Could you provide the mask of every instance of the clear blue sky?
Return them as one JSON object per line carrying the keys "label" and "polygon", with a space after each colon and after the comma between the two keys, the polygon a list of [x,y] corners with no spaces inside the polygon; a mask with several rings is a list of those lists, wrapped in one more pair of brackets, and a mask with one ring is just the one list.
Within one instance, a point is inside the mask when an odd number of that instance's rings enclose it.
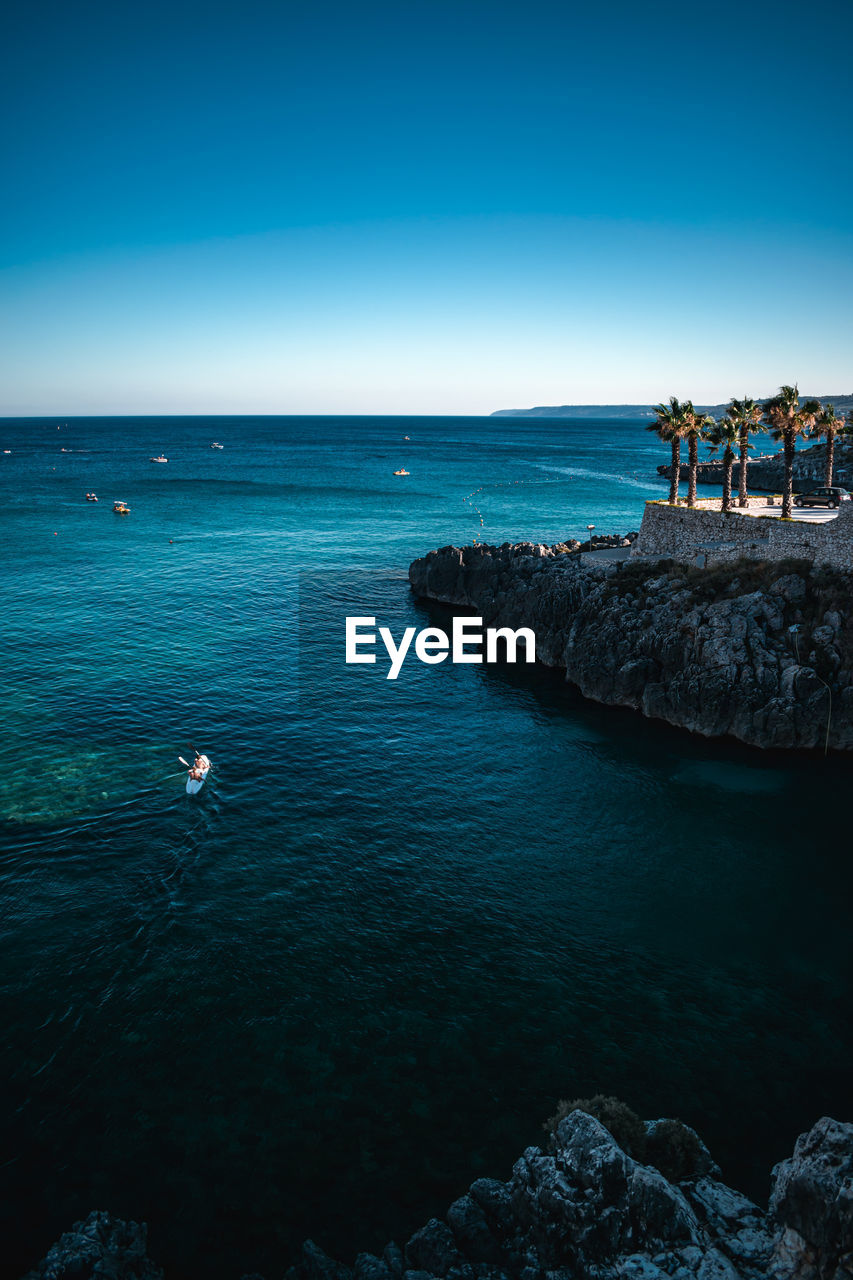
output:
{"label": "clear blue sky", "polygon": [[767,393],[788,380],[814,394],[853,391],[853,248],[849,64],[853,9],[836,3],[615,4],[581,8],[571,3],[289,3],[59,4],[8,6],[0,39],[4,196],[0,206],[0,413],[223,412],[479,412],[530,404],[652,401],[674,394],[705,402]]}

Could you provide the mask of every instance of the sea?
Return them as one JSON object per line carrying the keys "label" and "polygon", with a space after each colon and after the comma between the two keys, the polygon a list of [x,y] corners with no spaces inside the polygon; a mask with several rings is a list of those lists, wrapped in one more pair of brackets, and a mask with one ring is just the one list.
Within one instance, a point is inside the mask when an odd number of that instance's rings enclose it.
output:
{"label": "sea", "polygon": [[[698,736],[585,700],[545,667],[406,664],[393,682],[386,663],[346,665],[345,617],[373,617],[398,638],[405,627],[450,626],[450,611],[412,598],[407,565],[434,547],[523,539],[546,543],[639,529],[645,500],[667,492],[655,469],[669,454],[642,421],[424,417],[139,417],[0,420],[0,549],[2,553],[0,805],[0,1076],[3,1086],[0,1204],[4,1273],[20,1277],[74,1221],[97,1209],[149,1224],[149,1252],[170,1277],[234,1280],[248,1272],[280,1277],[309,1237],[343,1261],[407,1237],[483,1175],[504,1179],[561,1100],[616,1094],[644,1117],[677,1116],[700,1131],[730,1183],[766,1203],[771,1166],[820,1115],[850,1116],[851,1004],[849,763],[836,756],[774,753]],[[184,763],[196,748],[210,755],[214,769],[198,797],[186,796]]]}

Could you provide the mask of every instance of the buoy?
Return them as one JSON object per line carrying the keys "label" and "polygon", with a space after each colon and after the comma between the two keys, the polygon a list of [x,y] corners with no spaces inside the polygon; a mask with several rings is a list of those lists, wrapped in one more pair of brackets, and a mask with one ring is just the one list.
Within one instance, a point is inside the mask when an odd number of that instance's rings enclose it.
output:
{"label": "buoy", "polygon": [[55,530],[54,535],[54,536],[58,536],[58,534]]}
{"label": "buoy", "polygon": [[169,541],[170,545],[173,545],[173,541],[171,538]]}

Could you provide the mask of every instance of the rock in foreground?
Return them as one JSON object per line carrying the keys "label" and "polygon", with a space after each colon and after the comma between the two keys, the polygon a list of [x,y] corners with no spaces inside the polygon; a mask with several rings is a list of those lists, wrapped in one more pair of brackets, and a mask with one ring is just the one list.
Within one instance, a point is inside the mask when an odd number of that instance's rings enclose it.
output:
{"label": "rock in foreground", "polygon": [[121,1221],[102,1211],[91,1212],[86,1221],[77,1223],[54,1244],[39,1266],[30,1272],[24,1280],[163,1280],[163,1271],[147,1257],[147,1227],[143,1224]]}
{"label": "rock in foreground", "polygon": [[[450,1207],[444,1219],[433,1218],[401,1248],[392,1243],[380,1255],[359,1254],[352,1269],[332,1260],[311,1240],[305,1243],[301,1261],[287,1273],[287,1280],[850,1280],[853,1275],[853,1126],[825,1118],[798,1139],[793,1156],[775,1167],[768,1213],[720,1181],[719,1170],[694,1132],[669,1120],[646,1125],[645,1157],[680,1166],[677,1177],[629,1155],[605,1126],[587,1112],[575,1108],[559,1122],[548,1150],[529,1147],[515,1166],[509,1182],[480,1178]],[[145,1227],[96,1212],[61,1238],[27,1280],[162,1280],[162,1272],[145,1255]],[[664,1142],[667,1131],[680,1131],[682,1143]]]}
{"label": "rock in foreground", "polygon": [[551,1152],[530,1147],[516,1164],[508,1183],[481,1178],[449,1208],[445,1220],[434,1218],[411,1238],[403,1251],[390,1244],[380,1256],[360,1254],[351,1270],[331,1260],[312,1242],[306,1244],[301,1264],[288,1272],[288,1280],[852,1280],[851,1207],[853,1200],[853,1127],[825,1118],[798,1141],[794,1156],[774,1169],[774,1190],[769,1214],[723,1183],[701,1142],[692,1175],[675,1184],[654,1167],[629,1157],[601,1122],[576,1109],[559,1123]]}

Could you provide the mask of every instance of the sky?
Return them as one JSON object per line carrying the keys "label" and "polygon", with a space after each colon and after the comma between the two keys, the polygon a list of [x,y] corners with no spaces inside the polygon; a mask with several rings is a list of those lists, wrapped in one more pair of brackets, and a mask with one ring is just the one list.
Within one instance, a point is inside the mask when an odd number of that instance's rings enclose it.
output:
{"label": "sky", "polygon": [[675,394],[703,404],[771,393],[784,382],[816,395],[853,391],[853,180],[850,163],[853,106],[846,55],[853,32],[853,7],[832,3],[605,4],[446,0],[294,4],[261,0],[127,4],[5,5],[0,40],[3,199],[0,203],[0,414],[237,413],[472,413],[547,404],[655,402]]}

